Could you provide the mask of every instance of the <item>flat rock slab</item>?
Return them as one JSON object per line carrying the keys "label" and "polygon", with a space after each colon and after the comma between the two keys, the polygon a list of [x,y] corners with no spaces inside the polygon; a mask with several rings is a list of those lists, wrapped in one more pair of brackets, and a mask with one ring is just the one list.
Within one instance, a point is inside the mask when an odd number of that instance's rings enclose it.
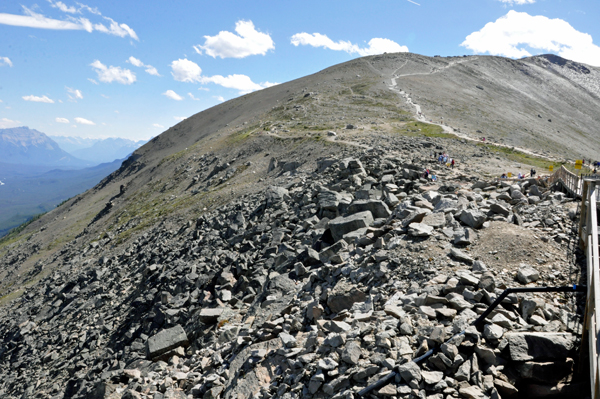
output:
{"label": "flat rock slab", "polygon": [[155,335],[149,338],[147,342],[147,350],[149,358],[153,358],[165,353],[174,348],[181,346],[188,346],[188,338],[184,330],[179,324],[174,327],[160,331]]}
{"label": "flat rock slab", "polygon": [[368,210],[363,212],[359,212],[350,216],[344,217],[339,217],[334,219],[329,222],[329,227],[335,241],[342,239],[344,235],[353,231],[363,228],[369,227],[374,221],[372,213]]}
{"label": "flat rock slab", "polygon": [[545,360],[555,359],[562,360],[570,356],[574,348],[576,339],[575,335],[568,333],[553,333],[539,332],[529,333],[518,332],[520,333],[509,333],[503,334],[509,349],[511,360],[516,361]]}
{"label": "flat rock slab", "polygon": [[475,260],[463,252],[455,248],[452,248],[450,252],[451,255],[457,260],[471,265],[474,261]]}
{"label": "flat rock slab", "polygon": [[495,213],[498,214],[502,215],[506,217],[510,214],[510,212],[508,208],[502,205],[498,204],[493,204],[490,206],[490,210]]}
{"label": "flat rock slab", "polygon": [[433,233],[434,228],[433,227],[426,224],[420,223],[411,223],[408,227],[408,231],[409,235],[416,237],[428,237],[432,235]]}
{"label": "flat rock slab", "polygon": [[433,213],[424,217],[424,218],[421,223],[435,228],[439,228],[444,227],[446,223],[446,219],[444,214],[442,213]]}
{"label": "flat rock slab", "polygon": [[199,317],[200,321],[207,324],[210,323],[215,323],[218,319],[218,317],[220,317],[224,310],[223,308],[205,308],[200,311]]}
{"label": "flat rock slab", "polygon": [[461,387],[459,390],[460,395],[465,398],[470,399],[482,399],[487,398],[487,397],[481,389],[477,386],[469,386],[467,387]]}
{"label": "flat rock slab", "polygon": [[379,200],[358,200],[351,203],[348,208],[347,213],[354,214],[359,212],[370,211],[374,218],[387,218],[392,214],[388,207],[383,201]]}

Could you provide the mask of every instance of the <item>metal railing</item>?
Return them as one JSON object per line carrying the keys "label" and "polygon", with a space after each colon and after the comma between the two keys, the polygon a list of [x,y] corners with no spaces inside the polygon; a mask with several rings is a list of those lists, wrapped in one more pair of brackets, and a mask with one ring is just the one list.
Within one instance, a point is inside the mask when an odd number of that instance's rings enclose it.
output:
{"label": "metal railing", "polygon": [[600,309],[600,263],[598,245],[598,233],[597,202],[599,197],[600,183],[596,177],[586,177],[581,179],[582,196],[581,215],[579,225],[579,246],[585,253],[587,261],[587,293],[584,324],[584,335],[587,335],[589,342],[590,378],[592,399],[600,398],[600,321],[598,313]]}

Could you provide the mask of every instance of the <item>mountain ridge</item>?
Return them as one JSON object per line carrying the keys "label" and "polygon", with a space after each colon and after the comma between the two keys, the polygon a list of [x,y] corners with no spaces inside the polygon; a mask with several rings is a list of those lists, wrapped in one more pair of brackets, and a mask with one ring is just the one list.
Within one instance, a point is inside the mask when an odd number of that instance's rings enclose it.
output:
{"label": "mountain ridge", "polygon": [[[539,282],[567,284],[576,276],[564,259],[577,205],[533,179],[510,182],[497,180],[502,172],[527,172],[534,167],[541,175],[568,157],[593,156],[599,138],[595,132],[597,99],[567,74],[593,75],[597,69],[549,70],[532,60],[512,60],[494,57],[431,58],[413,54],[385,54],[350,61],[296,80],[233,99],[184,120],[139,148],[116,170],[91,189],[72,198],[0,242],[0,393],[7,395],[61,395],[66,398],[166,395],[176,397],[320,397],[353,395],[350,387],[364,387],[435,343],[465,329],[481,309],[491,303],[498,287],[514,283],[524,257],[544,267]],[[530,315],[504,310],[501,331],[490,323],[484,335],[472,328],[451,351],[465,363],[447,375],[469,374],[444,380],[445,362],[439,355],[426,365],[426,381],[444,381],[444,386],[427,383],[418,395],[482,393],[514,392],[522,378],[499,370],[484,376],[479,368],[470,379],[470,368],[514,360],[497,346],[506,328],[553,329],[571,339],[576,330],[560,320],[575,312],[574,305],[561,302],[560,309],[549,302],[541,306],[548,321]],[[486,142],[467,141],[417,117],[415,103],[426,117],[475,139],[485,135]],[[405,382],[380,392],[389,396],[412,391],[408,384],[421,388],[413,378],[403,376]],[[546,153],[548,157],[534,156],[509,149],[510,144]],[[456,160],[455,168],[436,162],[441,152]],[[527,282],[533,273],[518,279]]]}

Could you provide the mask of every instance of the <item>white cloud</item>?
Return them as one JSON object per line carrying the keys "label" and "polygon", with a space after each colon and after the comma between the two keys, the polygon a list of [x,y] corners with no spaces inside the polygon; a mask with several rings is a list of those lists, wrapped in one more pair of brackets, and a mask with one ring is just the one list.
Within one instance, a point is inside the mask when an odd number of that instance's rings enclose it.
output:
{"label": "white cloud", "polygon": [[23,96],[22,98],[26,101],[37,102],[50,103],[54,103],[54,100],[51,99],[46,96],[45,95],[41,97],[32,95],[28,95],[30,96]]}
{"label": "white cloud", "polygon": [[199,101],[200,99],[195,97],[190,91],[188,94],[188,95],[192,100]]}
{"label": "white cloud", "polygon": [[536,0],[497,0],[499,1],[506,4],[511,5],[518,5],[531,4],[535,3]]}
{"label": "white cloud", "polygon": [[142,61],[132,56],[131,55],[127,61],[127,62],[132,64],[133,65],[137,67],[143,67],[144,65]]}
{"label": "white cloud", "polygon": [[84,10],[91,13],[95,15],[102,15],[100,11],[96,8],[91,8],[90,6],[77,2],[77,5],[80,7],[78,11],[80,14],[82,10]]}
{"label": "white cloud", "polygon": [[136,81],[136,75],[130,70],[112,66],[108,67],[100,62],[99,60],[95,60],[91,65],[95,70],[98,75],[99,80],[106,83],[110,83],[115,81],[122,84],[131,84]]}
{"label": "white cloud", "polygon": [[161,94],[171,99],[179,101],[183,100],[183,97],[180,96],[172,90],[168,90],[165,92]]}
{"label": "white cloud", "polygon": [[18,126],[21,123],[18,121],[14,121],[7,118],[1,118],[0,121],[0,128],[4,129],[5,128],[9,128]]}
{"label": "white cloud", "polygon": [[156,68],[150,65],[145,64],[140,60],[132,56],[130,56],[128,60],[126,62],[130,63],[135,66],[138,67],[142,67],[146,68],[145,70],[148,74],[156,76],[160,76]]}
{"label": "white cloud", "polygon": [[581,62],[600,67],[600,47],[594,44],[591,35],[577,31],[567,22],[561,19],[550,19],[544,16],[532,16],[524,12],[517,12],[512,10],[494,22],[487,23],[481,30],[471,33],[461,45],[478,54],[488,53],[492,55],[498,55],[516,58],[532,56],[528,48],[541,52],[549,52],[574,61]]}
{"label": "white cloud", "polygon": [[47,18],[45,16],[36,13],[24,6],[23,7],[25,15],[20,15],[0,13],[0,24],[25,27],[45,29],[64,30],[84,30],[83,26],[79,23],[68,21],[58,20]]}
{"label": "white cloud", "polygon": [[172,75],[176,81],[187,82],[195,82],[200,81],[202,69],[195,63],[186,59],[179,59],[174,61],[170,65],[172,69]]}
{"label": "white cloud", "polygon": [[198,45],[193,48],[201,55],[203,51],[214,58],[218,57],[223,58],[243,58],[252,55],[264,55],[270,50],[275,48],[274,43],[269,34],[263,33],[256,30],[252,21],[245,21],[241,20],[236,23],[236,34],[226,31],[221,31],[215,36],[204,36],[205,40],[204,45]]}
{"label": "white cloud", "polygon": [[353,44],[349,41],[342,41],[335,42],[325,35],[318,33],[311,34],[305,32],[292,35],[291,42],[294,46],[303,45],[309,45],[315,47],[323,47],[331,50],[344,51],[350,54],[358,54],[361,56],[380,54],[387,52],[391,53],[398,52],[408,52],[409,50],[406,46],[402,46],[392,40],[383,38],[373,38],[368,43],[369,47],[365,48],[362,48],[357,45]]}
{"label": "white cloud", "polygon": [[202,84],[213,83],[224,87],[238,90],[241,94],[245,94],[257,90],[276,85],[277,83],[264,82],[259,84],[252,81],[248,76],[240,74],[233,74],[226,77],[219,75],[215,75],[211,77],[201,77],[200,81]]}
{"label": "white cloud", "polygon": [[52,0],[48,0],[49,4],[50,3],[53,8],[57,8],[64,12],[69,13],[76,13],[78,12],[77,8],[73,7],[68,7],[67,5],[60,1],[53,2]]}
{"label": "white cloud", "polygon": [[145,71],[146,72],[151,75],[157,76],[161,76],[158,72],[156,68],[151,66],[147,65]]}
{"label": "white cloud", "polygon": [[99,84],[96,80],[89,78],[88,77],[88,81],[89,81],[94,84],[97,85]]}
{"label": "white cloud", "polygon": [[[269,82],[257,83],[253,83],[249,76],[238,74],[229,75],[226,77],[219,75],[215,75],[211,77],[203,76],[201,68],[195,63],[186,59],[179,59],[171,62],[172,75],[176,81],[195,83],[196,82],[203,84],[212,83],[228,88],[232,88],[237,90],[243,94],[258,90],[278,84]],[[204,88],[199,88],[199,90],[209,90]]]}
{"label": "white cloud", "polygon": [[174,116],[174,119],[178,121],[182,121],[188,118],[186,117],[184,117]]}
{"label": "white cloud", "polygon": [[7,57],[0,57],[0,66],[8,65],[8,66],[12,67],[13,65],[12,61]]}
{"label": "white cloud", "polygon": [[[120,24],[108,17],[101,17],[110,22],[108,27],[101,23],[94,24],[86,18],[68,16],[66,20],[59,20],[45,17],[44,15],[37,13],[26,7],[22,6],[25,15],[18,15],[14,14],[0,13],[0,24],[15,26],[44,29],[61,30],[83,30],[90,32],[96,30],[105,33],[122,37],[129,36],[135,40],[139,40],[137,34],[127,24]],[[52,7],[60,9],[61,11],[73,14],[78,13],[79,15],[83,9],[96,15],[101,15],[99,11],[78,3],[81,8],[68,7],[63,2],[50,2]]]}
{"label": "white cloud", "polygon": [[224,102],[225,100],[225,98],[221,96],[214,96],[214,98],[221,102]]}
{"label": "white cloud", "polygon": [[54,120],[58,123],[70,123],[68,119],[59,117],[58,117]]}
{"label": "white cloud", "polygon": [[157,123],[155,123],[154,122],[153,127],[159,128],[163,128],[165,127]]}
{"label": "white cloud", "polygon": [[75,119],[74,117],[75,122],[80,124],[91,125],[95,125],[95,123],[91,121],[80,117],[76,117]]}
{"label": "white cloud", "polygon": [[80,90],[75,89],[67,87],[66,88],[67,92],[69,93],[68,95],[69,99],[76,101],[78,99],[83,99],[83,96]]}
{"label": "white cloud", "polygon": [[[135,40],[139,40],[137,34],[129,26],[124,23],[120,24],[108,17],[104,17],[104,19],[109,21],[110,23],[109,27],[106,27],[103,23],[94,24],[93,28],[101,32],[121,37],[125,37],[129,36]],[[87,30],[91,32],[91,30],[85,29]]]}

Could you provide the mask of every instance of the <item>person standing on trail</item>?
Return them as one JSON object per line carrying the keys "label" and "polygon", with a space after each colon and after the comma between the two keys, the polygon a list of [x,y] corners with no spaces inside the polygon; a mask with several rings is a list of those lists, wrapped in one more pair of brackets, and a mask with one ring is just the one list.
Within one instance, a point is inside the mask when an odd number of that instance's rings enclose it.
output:
{"label": "person standing on trail", "polygon": [[451,164],[452,169],[454,169],[455,161],[452,157]]}

